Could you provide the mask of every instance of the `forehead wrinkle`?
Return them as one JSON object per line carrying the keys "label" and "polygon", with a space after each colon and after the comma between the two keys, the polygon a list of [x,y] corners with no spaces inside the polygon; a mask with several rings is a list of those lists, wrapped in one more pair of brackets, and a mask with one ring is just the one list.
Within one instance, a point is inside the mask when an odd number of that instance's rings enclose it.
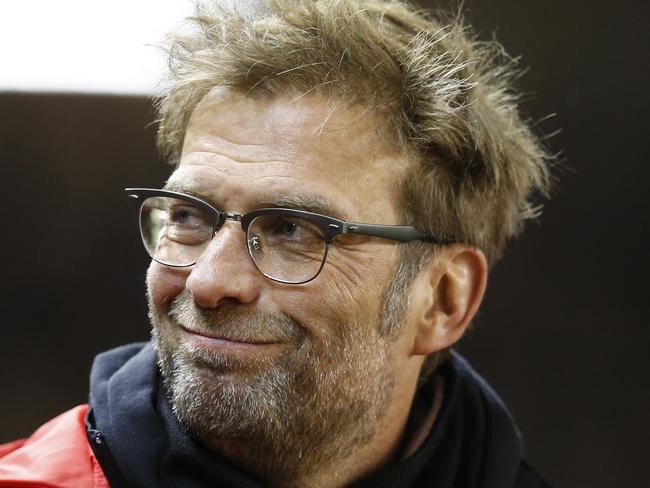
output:
{"label": "forehead wrinkle", "polygon": [[[295,107],[282,97],[267,101],[261,101],[231,91],[227,97],[221,92],[216,97],[209,94],[200,102],[191,115],[183,145],[185,149],[190,143],[199,147],[214,148],[215,139],[219,139],[219,145],[228,148],[248,148],[253,152],[258,149],[263,153],[272,148],[279,152],[285,153],[297,150],[303,144],[309,146],[314,144],[316,138],[310,128],[317,113],[313,107]],[[250,113],[253,109],[258,116],[251,120]],[[278,124],[276,120],[285,120],[286,124]],[[199,134],[208,134],[205,138]]]}
{"label": "forehead wrinkle", "polygon": [[[287,180],[298,174],[312,182],[310,190],[318,193],[321,187],[331,199],[329,208],[309,202],[285,202],[293,206],[305,208],[306,204],[326,215],[339,216],[347,214],[355,221],[384,223],[387,217],[392,224],[396,217],[377,199],[384,200],[394,208],[399,206],[395,192],[385,191],[395,188],[404,156],[391,142],[379,136],[382,119],[362,106],[345,103],[328,104],[326,99],[316,96],[305,97],[294,103],[282,96],[266,100],[253,100],[231,92],[226,92],[214,97],[208,96],[197,108],[190,123],[185,155],[180,166],[215,165],[227,182],[232,177],[239,186],[242,199],[237,200],[243,208],[252,209],[261,199],[277,207],[279,202],[264,196],[273,190],[290,192],[300,187],[291,182],[285,185],[275,184],[272,180],[276,178]],[[266,160],[274,168],[267,173],[263,164]],[[247,181],[238,177],[240,169],[247,173]],[[246,190],[246,184],[254,181],[257,188]],[[197,187],[204,187],[206,182],[196,181]],[[248,164],[254,164],[249,171],[244,168]],[[379,190],[366,192],[366,188]]]}
{"label": "forehead wrinkle", "polygon": [[[280,96],[259,100],[231,90],[219,88],[212,91],[198,104],[191,117],[186,136],[190,134],[193,142],[196,136],[193,129],[198,128],[220,138],[225,146],[259,148],[274,146],[277,152],[294,152],[321,145],[340,144],[340,138],[356,140],[366,147],[376,150],[392,146],[385,138],[380,128],[384,126],[385,122],[382,117],[370,111],[363,105],[315,94],[296,100],[286,96]],[[253,128],[247,109],[255,109],[259,115],[255,120],[257,125]],[[278,124],[276,120],[286,120],[288,124]],[[204,144],[199,138],[195,143]],[[190,140],[186,139],[183,149]]]}
{"label": "forehead wrinkle", "polygon": [[291,162],[295,159],[298,152],[298,147],[287,143],[277,143],[263,142],[246,144],[230,141],[220,134],[208,133],[200,130],[200,135],[195,135],[189,130],[182,148],[181,162],[187,162],[199,157],[211,157],[218,156],[226,158],[232,161],[251,164],[269,162]]}

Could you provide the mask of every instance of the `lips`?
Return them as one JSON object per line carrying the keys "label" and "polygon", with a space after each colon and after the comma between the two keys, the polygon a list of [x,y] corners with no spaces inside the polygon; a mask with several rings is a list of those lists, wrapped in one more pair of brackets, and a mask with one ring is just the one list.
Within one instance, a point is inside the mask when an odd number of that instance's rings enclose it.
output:
{"label": "lips", "polygon": [[190,334],[202,337],[210,340],[220,341],[243,345],[260,346],[277,344],[279,342],[271,339],[257,338],[243,338],[220,335],[213,332],[208,332],[193,330],[188,328],[183,325],[178,324],[181,329]]}
{"label": "lips", "polygon": [[183,336],[183,342],[204,349],[219,352],[269,354],[274,350],[297,346],[302,342],[303,334],[300,325],[284,314],[260,312],[254,308],[221,306],[211,309],[198,306],[189,294],[184,292],[171,301],[166,319],[170,326]]}

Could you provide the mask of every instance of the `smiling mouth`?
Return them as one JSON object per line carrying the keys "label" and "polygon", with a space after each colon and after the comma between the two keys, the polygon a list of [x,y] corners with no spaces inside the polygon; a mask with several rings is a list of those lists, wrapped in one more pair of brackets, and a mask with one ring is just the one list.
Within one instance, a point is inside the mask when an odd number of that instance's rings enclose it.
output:
{"label": "smiling mouth", "polygon": [[243,353],[249,352],[254,353],[259,353],[273,349],[284,344],[273,340],[263,339],[249,339],[225,337],[212,333],[208,333],[191,330],[179,324],[179,327],[187,341],[205,349]]}

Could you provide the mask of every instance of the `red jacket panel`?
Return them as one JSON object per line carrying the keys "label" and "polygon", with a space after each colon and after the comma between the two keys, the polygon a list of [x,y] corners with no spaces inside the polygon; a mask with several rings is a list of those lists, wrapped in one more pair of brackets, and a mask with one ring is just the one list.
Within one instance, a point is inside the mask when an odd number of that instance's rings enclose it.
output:
{"label": "red jacket panel", "polygon": [[109,485],[98,462],[93,453],[86,436],[85,417],[89,409],[89,405],[80,405],[62,414],[43,425],[28,438],[0,445],[0,488],[109,488]]}

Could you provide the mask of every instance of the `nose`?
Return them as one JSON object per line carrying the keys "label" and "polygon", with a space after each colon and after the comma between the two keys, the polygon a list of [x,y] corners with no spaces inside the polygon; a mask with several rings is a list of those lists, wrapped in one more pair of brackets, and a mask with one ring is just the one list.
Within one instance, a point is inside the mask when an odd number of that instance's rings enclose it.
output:
{"label": "nose", "polygon": [[205,308],[215,308],[229,301],[242,304],[248,304],[253,302],[258,298],[262,282],[265,278],[257,271],[247,252],[246,243],[246,235],[236,223],[226,222],[221,229],[217,232],[192,268],[186,282],[186,287],[198,305]]}

